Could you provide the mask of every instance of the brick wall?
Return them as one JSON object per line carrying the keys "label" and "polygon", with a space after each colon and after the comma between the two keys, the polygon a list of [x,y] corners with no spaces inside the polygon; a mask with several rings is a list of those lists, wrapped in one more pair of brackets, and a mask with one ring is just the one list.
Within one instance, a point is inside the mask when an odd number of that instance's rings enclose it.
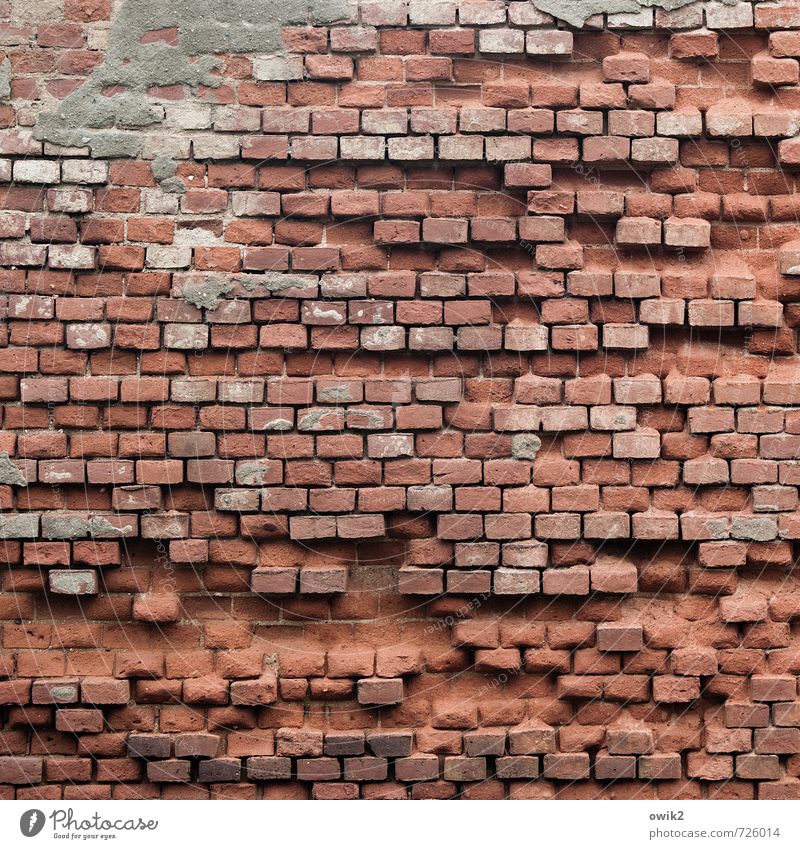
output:
{"label": "brick wall", "polygon": [[0,798],[800,798],[800,583],[794,568],[800,529],[799,232],[795,169],[800,165],[800,4],[717,2],[559,21],[527,2],[428,0],[287,4],[286,20],[237,27],[237,16],[265,5],[228,3],[209,20],[194,3],[109,0],[0,1],[0,395],[3,431],[0,435]]}

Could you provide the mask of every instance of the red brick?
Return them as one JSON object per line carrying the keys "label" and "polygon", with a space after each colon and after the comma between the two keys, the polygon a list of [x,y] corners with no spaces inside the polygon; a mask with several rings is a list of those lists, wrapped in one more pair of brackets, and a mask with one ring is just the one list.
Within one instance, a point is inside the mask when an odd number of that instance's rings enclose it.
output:
{"label": "red brick", "polygon": [[[118,137],[142,146],[140,155],[106,157],[100,132],[80,154],[34,138],[25,103],[67,97],[106,57],[94,29],[113,23],[108,0],[65,0],[63,18],[43,21],[7,2],[2,10],[13,79],[1,119],[0,312],[0,533],[4,571],[0,703],[7,705],[2,794],[20,798],[495,798],[654,795],[797,798],[797,586],[790,567],[799,529],[800,399],[793,360],[800,315],[800,247],[793,171],[800,161],[796,107],[800,17],[792,4],[756,4],[753,24],[743,4],[694,10],[667,11],[609,33],[557,25],[527,2],[362,0],[358,22],[286,27],[287,63],[222,52],[217,86],[156,85],[156,123]],[[143,34],[152,49],[177,45],[178,29],[169,25]],[[700,65],[719,59],[728,88],[723,93]]]}

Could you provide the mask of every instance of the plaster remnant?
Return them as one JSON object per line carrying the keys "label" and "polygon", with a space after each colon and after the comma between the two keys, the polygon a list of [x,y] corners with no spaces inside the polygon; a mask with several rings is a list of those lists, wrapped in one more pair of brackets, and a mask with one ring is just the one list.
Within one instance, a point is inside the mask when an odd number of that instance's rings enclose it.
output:
{"label": "plaster remnant", "polygon": [[10,98],[11,94],[11,78],[12,70],[10,60],[6,57],[1,64],[0,62],[0,100],[6,100]]}
{"label": "plaster remnant", "polygon": [[177,169],[177,164],[170,156],[165,154],[157,157],[151,164],[152,173],[162,190],[167,193],[178,194],[183,194],[186,190],[185,185],[181,179],[175,176]]}
{"label": "plaster remnant", "polygon": [[256,60],[253,64],[254,78],[260,81],[286,81],[301,80],[303,76],[303,63],[301,57],[271,56]]}
{"label": "plaster remnant", "polygon": [[53,699],[59,702],[67,702],[73,700],[75,691],[73,687],[66,685],[57,685],[51,688],[50,692]]}
{"label": "plaster remnant", "polygon": [[[113,15],[105,60],[80,87],[62,101],[54,111],[41,114],[33,132],[36,139],[70,147],[89,147],[93,157],[138,156],[144,144],[140,134],[128,132],[162,124],[165,117],[164,108],[151,97],[150,89],[176,85],[220,87],[220,54],[252,53],[278,55],[284,52],[282,30],[285,25],[322,24],[353,20],[353,0],[227,0],[222,5],[215,0],[123,0],[117,12]],[[160,38],[162,32],[175,32],[174,38]]]}
{"label": "plaster remnant", "polygon": [[389,344],[393,341],[393,337],[396,329],[394,327],[390,328],[386,327],[382,328],[377,326],[372,332],[374,345],[384,345]]}
{"label": "plaster remnant", "polygon": [[536,434],[515,434],[512,438],[512,456],[516,459],[524,459],[533,460],[536,456],[541,448],[541,440]]}
{"label": "plaster remnant", "polygon": [[185,300],[192,305],[198,308],[203,308],[209,310],[213,310],[218,307],[223,297],[229,293],[233,288],[233,284],[220,280],[212,279],[200,285],[190,286],[183,289],[182,295]]}
{"label": "plaster remnant", "polygon": [[163,522],[159,525],[157,533],[153,538],[162,539],[177,539],[184,536],[184,529],[180,517],[176,517],[170,520],[163,518]]}
{"label": "plaster remnant", "polygon": [[206,247],[226,244],[222,238],[213,234],[210,230],[202,227],[187,226],[176,231],[173,242],[176,247]]}
{"label": "plaster remnant", "polygon": [[0,452],[0,484],[15,486],[27,487],[27,481],[23,473],[11,460],[7,452]]}
{"label": "plaster remnant", "polygon": [[250,486],[260,486],[265,484],[269,468],[267,462],[254,462],[250,463],[244,463],[236,469],[236,482],[241,485]]}
{"label": "plaster remnant", "polygon": [[335,408],[329,409],[319,409],[309,410],[303,415],[298,418],[298,429],[303,430],[310,430],[321,426],[325,417],[330,414],[334,414],[341,412]]}
{"label": "plaster remnant", "polygon": [[347,387],[341,386],[339,387],[330,387],[318,392],[318,399],[330,403],[344,403],[353,401],[352,393]]}
{"label": "plaster remnant", "polygon": [[278,292],[290,289],[307,289],[316,287],[318,283],[317,279],[309,277],[304,278],[276,273],[261,275],[251,275],[237,278],[237,282],[248,292],[253,292],[260,288],[273,292]]}
{"label": "plaster remnant", "polygon": [[79,516],[59,515],[47,516],[46,514],[42,519],[42,536],[46,539],[78,539],[86,536],[88,532],[88,525],[86,519]]}
{"label": "plaster remnant", "polygon": [[311,311],[313,317],[323,320],[329,318],[338,321],[344,321],[345,317],[341,311],[334,309],[324,309],[320,307],[314,307]]}
{"label": "plaster remnant", "polygon": [[354,411],[358,416],[366,421],[368,427],[375,428],[382,428],[385,424],[384,417],[380,414],[373,411],[359,409]]}
{"label": "plaster remnant", "polygon": [[[91,569],[81,570],[74,570],[65,569],[61,570],[51,570],[49,574],[49,583],[50,589],[54,594],[69,595],[94,595],[98,593],[98,581],[96,571]],[[56,688],[52,691],[59,699],[63,700],[69,697],[69,691],[63,695],[56,694]]]}
{"label": "plaster remnant", "polygon": [[136,529],[131,525],[125,525],[119,526],[115,525],[102,516],[95,516],[90,518],[88,526],[89,534],[93,537],[97,536],[105,538],[112,537],[124,537],[132,534]]}
{"label": "plaster remnant", "polygon": [[[581,27],[587,19],[597,14],[631,14],[640,12],[644,9],[655,7],[670,11],[695,3],[698,0],[532,0],[532,5],[539,10],[552,15],[556,18],[577,27]],[[738,0],[720,0],[727,5],[734,5]]]}
{"label": "plaster remnant", "polygon": [[260,430],[269,431],[285,431],[290,430],[294,427],[290,420],[283,418],[277,418],[261,427]]}
{"label": "plaster remnant", "polygon": [[25,23],[40,25],[44,21],[57,21],[64,17],[65,0],[37,0],[33,3],[28,0],[11,0],[11,16],[13,20]]}
{"label": "plaster remnant", "polygon": [[36,514],[20,513],[22,514],[0,514],[0,540],[10,539],[33,538],[38,535],[39,525],[39,516]]}

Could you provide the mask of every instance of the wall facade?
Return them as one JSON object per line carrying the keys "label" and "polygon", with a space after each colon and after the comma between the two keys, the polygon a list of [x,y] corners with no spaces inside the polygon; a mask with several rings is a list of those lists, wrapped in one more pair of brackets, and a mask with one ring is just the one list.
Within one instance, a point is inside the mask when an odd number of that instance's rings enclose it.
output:
{"label": "wall facade", "polygon": [[796,177],[800,159],[800,4],[787,2],[669,3],[470,0],[256,0],[219,4],[203,0],[0,1],[0,797],[8,799],[207,798],[800,798],[800,584],[795,567],[800,528],[800,241]]}

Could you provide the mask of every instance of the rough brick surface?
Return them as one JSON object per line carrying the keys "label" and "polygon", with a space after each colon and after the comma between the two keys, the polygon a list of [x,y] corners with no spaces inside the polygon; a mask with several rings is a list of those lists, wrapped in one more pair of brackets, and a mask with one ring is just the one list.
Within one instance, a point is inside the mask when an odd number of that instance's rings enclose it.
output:
{"label": "rough brick surface", "polygon": [[[20,4],[0,3],[0,368],[0,795],[4,798],[696,798],[800,798],[799,581],[795,569],[800,533],[800,228],[794,182],[800,159],[800,19],[791,3],[736,3],[563,22],[527,3],[480,0],[308,2],[309,18],[230,27],[223,7],[207,29],[186,26],[170,0],[153,4],[152,29],[133,31],[123,3],[62,3],[65,19],[17,20]],[[150,52],[176,60],[162,78]]]}

